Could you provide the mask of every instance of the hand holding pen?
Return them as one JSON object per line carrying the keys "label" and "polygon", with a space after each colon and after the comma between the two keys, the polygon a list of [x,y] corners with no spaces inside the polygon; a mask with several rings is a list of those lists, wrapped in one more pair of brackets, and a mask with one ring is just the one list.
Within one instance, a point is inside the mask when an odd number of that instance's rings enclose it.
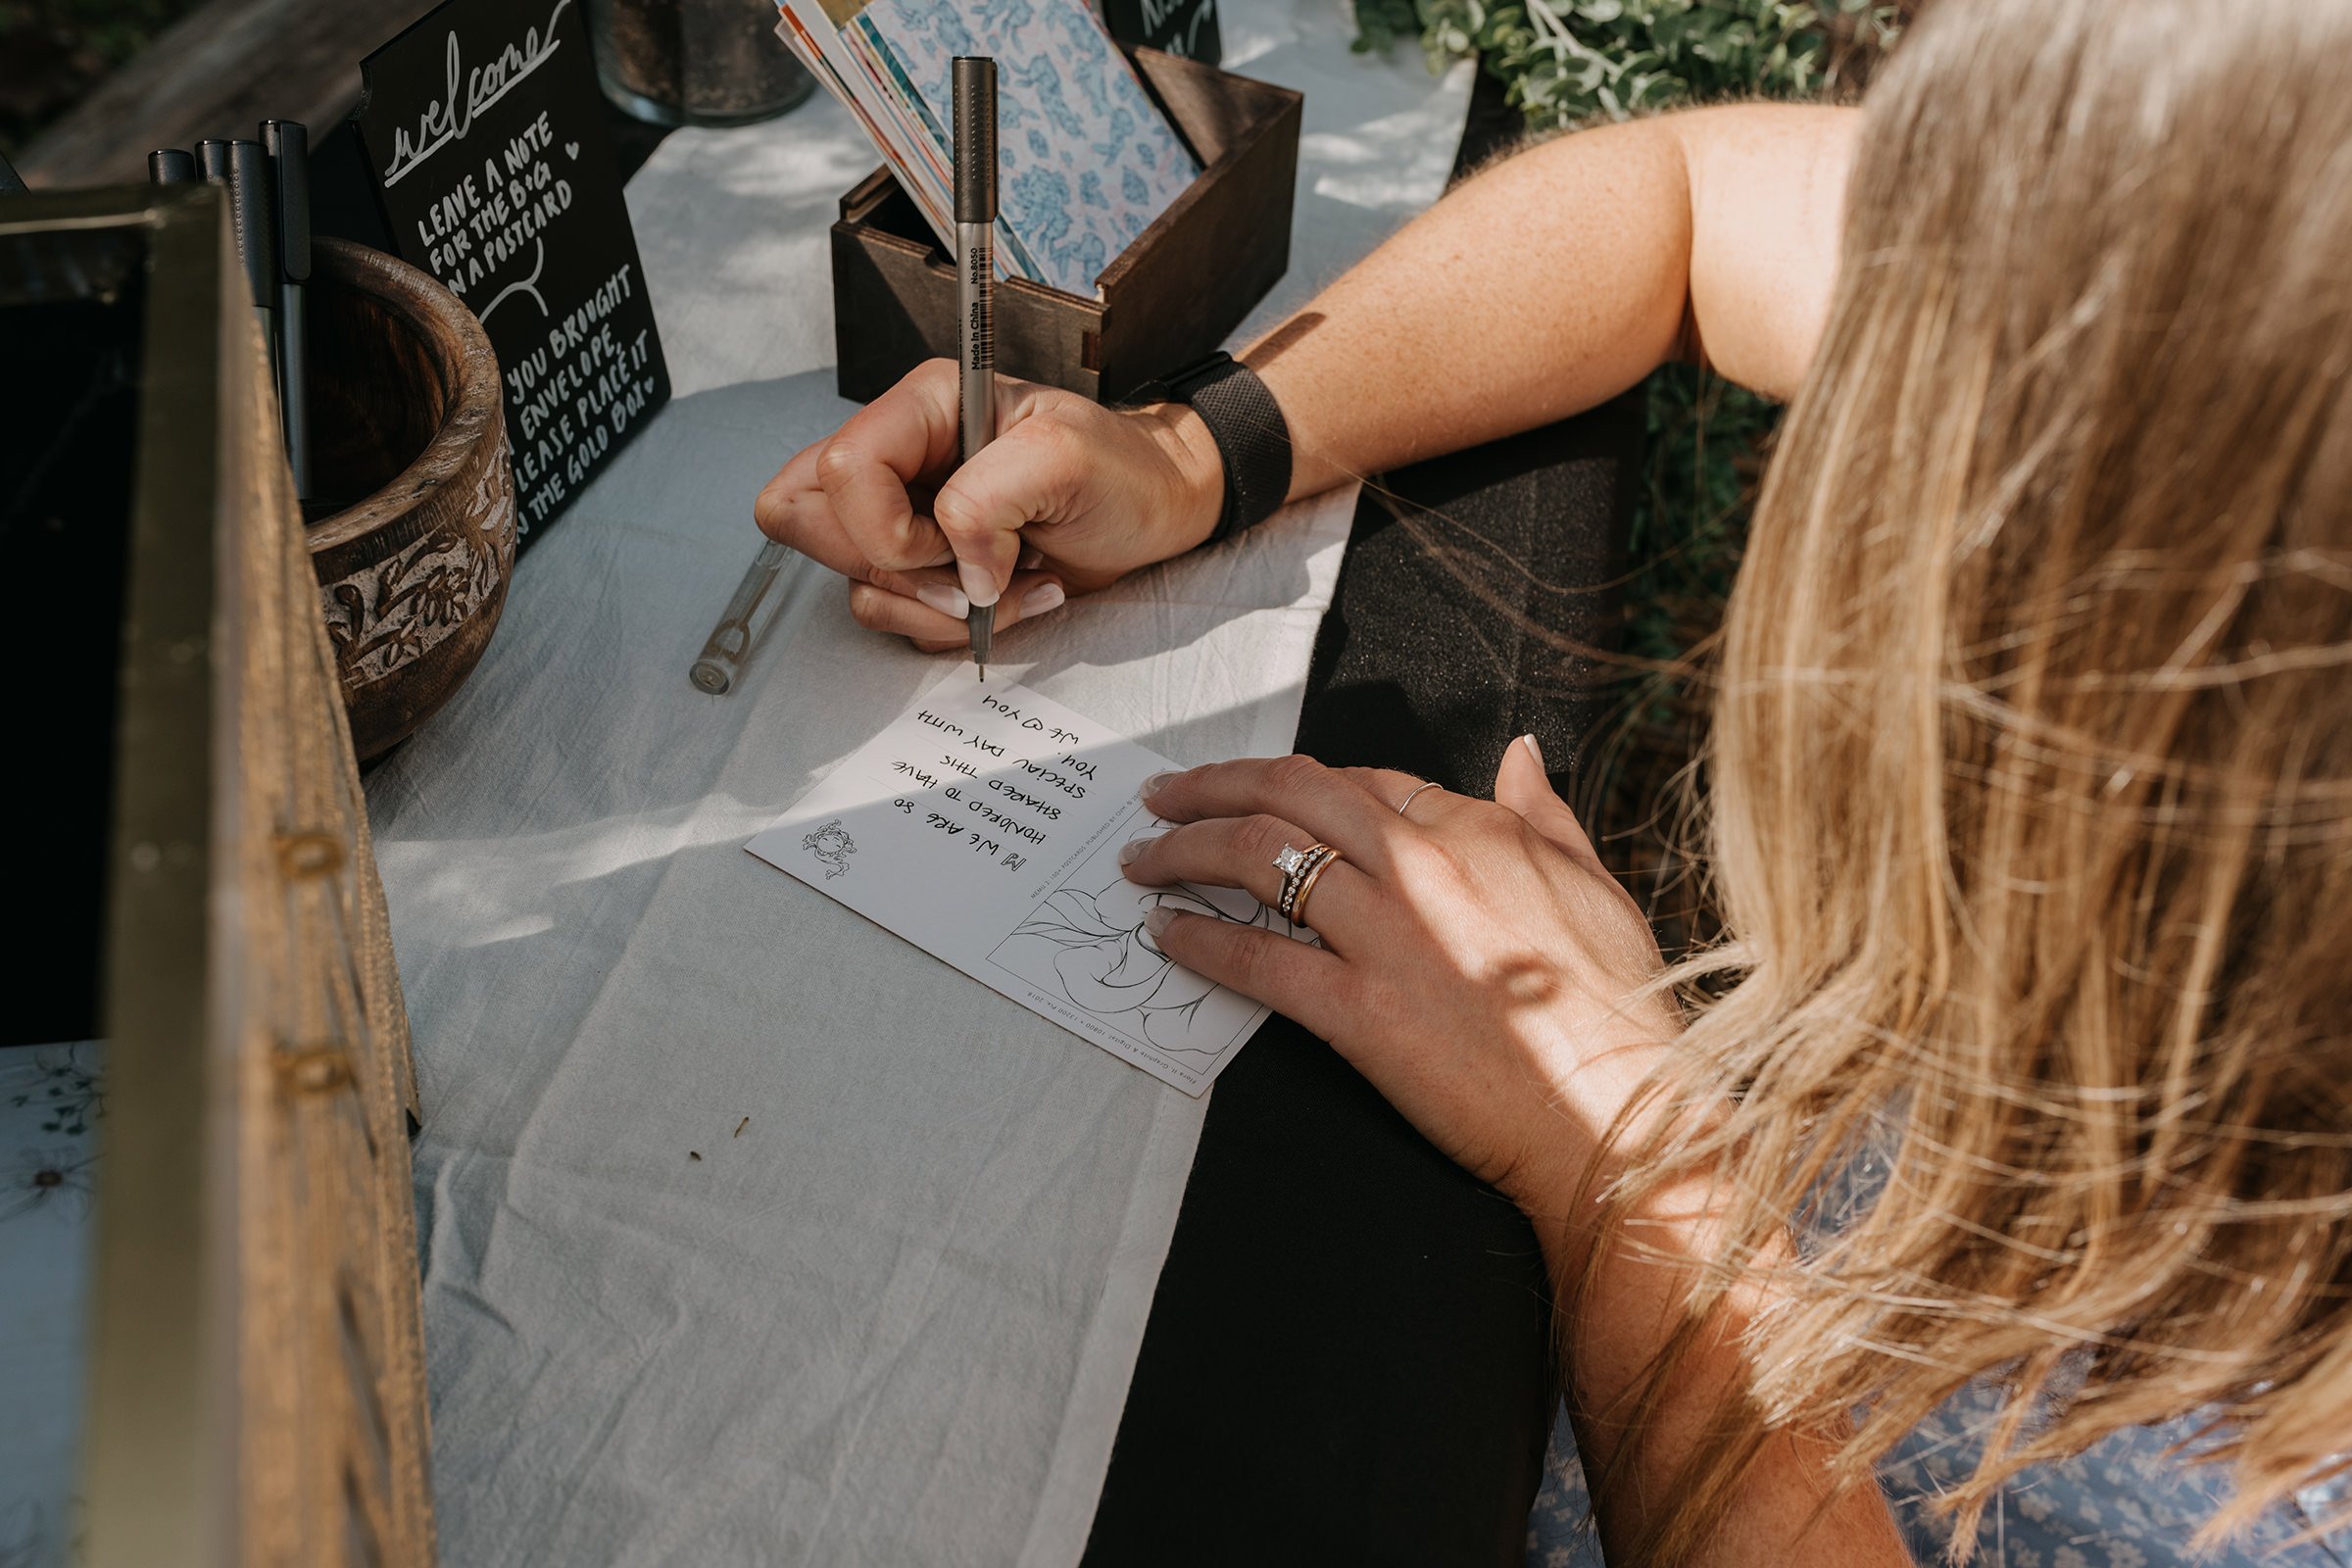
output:
{"label": "hand holding pen", "polygon": [[[999,418],[993,337],[994,232],[997,210],[997,81],[993,59],[959,56],[953,62],[953,120],[957,253],[954,259],[957,280],[955,455],[957,470],[969,466],[997,433]],[[981,679],[985,680],[996,628],[1015,617],[999,615],[1005,586],[1017,577],[1020,550],[1016,537],[956,529],[944,514],[947,491],[935,494],[930,533],[948,548],[895,552],[907,565],[888,584],[869,571],[866,586],[906,592],[943,620],[960,619]],[[725,691],[731,683],[729,645],[745,644],[734,664],[750,654],[737,611],[769,599],[777,547],[772,543],[756,562],[690,674],[699,690]],[[852,514],[865,514],[864,500],[883,508],[882,528],[909,545],[921,530],[905,483],[934,459],[927,441],[914,470],[901,470],[899,483],[849,500]],[[1033,614],[1062,603],[1059,582],[1032,585],[1023,604]],[[784,537],[771,523],[770,495],[787,476],[781,473],[756,505],[756,514],[774,539]],[[956,569],[954,581],[917,578],[952,563]],[[821,470],[812,477],[829,489]]]}
{"label": "hand holding pen", "polygon": [[959,367],[945,358],[921,365],[828,436],[796,454],[762,489],[754,512],[765,535],[847,579],[849,608],[861,626],[906,638],[926,653],[966,647],[964,573],[981,561],[1012,566],[997,608],[997,635],[1143,566],[1184,554],[1208,539],[1223,502],[1223,465],[1203,426],[1180,405],[1135,410],[1106,408],[1077,393],[999,376],[997,437],[972,463],[959,464]]}
{"label": "hand holding pen", "polygon": [[[1071,393],[999,378],[994,369],[994,221],[997,214],[996,70],[993,60],[958,56],[953,66],[958,358],[921,366],[825,441],[794,457],[762,492],[754,510],[763,532],[851,578],[851,608],[860,624],[907,636],[928,652],[968,644],[983,680],[997,630],[1061,606],[1067,589],[1100,587],[1132,567],[1179,555],[1208,538],[1223,503],[1223,462],[1198,418],[1182,408],[1113,411]],[[754,589],[758,565],[737,601]],[[916,499],[928,493],[929,517]]]}
{"label": "hand holding pen", "polygon": [[[994,399],[993,419],[967,421],[979,398],[966,396],[971,355],[922,364],[827,437],[796,454],[762,489],[754,510],[764,534],[849,579],[849,607],[860,625],[905,637],[929,653],[977,643],[969,618],[975,603],[991,605],[996,634],[1142,566],[1181,555],[1208,539],[1225,500],[1223,461],[1200,418],[1180,404],[1139,409],[1107,408],[1078,394],[995,375],[978,396]],[[967,296],[960,325],[976,325]],[[975,270],[966,264],[958,282],[970,287]],[[967,210],[975,220],[990,208],[978,202]]]}

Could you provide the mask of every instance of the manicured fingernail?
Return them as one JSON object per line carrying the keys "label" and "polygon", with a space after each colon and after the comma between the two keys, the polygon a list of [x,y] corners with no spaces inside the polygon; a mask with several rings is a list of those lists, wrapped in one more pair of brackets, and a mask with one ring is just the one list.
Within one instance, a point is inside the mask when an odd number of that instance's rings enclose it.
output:
{"label": "manicured fingernail", "polygon": [[1171,779],[1176,776],[1174,769],[1155,773],[1147,778],[1141,787],[1140,794],[1143,799],[1148,801],[1152,797]]}
{"label": "manicured fingernail", "polygon": [[1021,569],[1031,569],[1039,565],[1044,559],[1042,551],[1035,547],[1025,547],[1018,556],[1017,564]]}
{"label": "manicured fingernail", "polygon": [[1154,938],[1160,937],[1172,922],[1175,917],[1176,911],[1164,906],[1157,906],[1146,914],[1144,923],[1146,930]]}
{"label": "manicured fingernail", "polygon": [[959,562],[958,574],[964,593],[971,605],[985,607],[994,605],[1000,596],[1000,590],[984,566],[972,562]]}
{"label": "manicured fingernail", "polygon": [[957,588],[942,584],[927,584],[917,589],[916,596],[921,603],[943,614],[957,619],[963,618],[968,614],[969,603],[964,592]]}
{"label": "manicured fingernail", "polygon": [[1021,610],[1024,618],[1041,614],[1059,607],[1065,602],[1066,594],[1058,583],[1048,581],[1030,590],[1023,600]]}
{"label": "manicured fingernail", "polygon": [[1544,757],[1535,735],[1530,731],[1519,738],[1531,755],[1540,768],[1545,768]]}
{"label": "manicured fingernail", "polygon": [[1150,839],[1139,838],[1131,841],[1122,846],[1118,854],[1118,862],[1123,866],[1131,863],[1140,857]]}

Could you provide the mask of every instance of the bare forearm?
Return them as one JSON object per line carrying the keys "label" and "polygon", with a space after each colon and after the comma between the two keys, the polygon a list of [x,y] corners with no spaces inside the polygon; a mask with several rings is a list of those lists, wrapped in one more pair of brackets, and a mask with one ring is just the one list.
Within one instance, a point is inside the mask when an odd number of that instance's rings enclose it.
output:
{"label": "bare forearm", "polygon": [[[1282,407],[1294,443],[1291,496],[1550,422],[1634,386],[1669,354],[1698,352],[1729,377],[1777,397],[1793,390],[1818,337],[1836,266],[1837,217],[1852,141],[1850,111],[1743,105],[1580,133],[1528,151],[1465,184],[1244,354]],[[850,578],[852,610],[864,625],[944,649],[965,640],[964,608],[1003,601],[997,628],[1203,543],[1223,515],[1228,474],[1215,437],[1198,412],[1182,401],[1109,410],[1050,388],[1006,381],[996,439],[970,463],[958,463],[952,364],[924,365],[828,437],[795,454],[761,491],[755,510],[763,530]]]}
{"label": "bare forearm", "polygon": [[1244,354],[1281,403],[1295,445],[1293,496],[1560,419],[1615,396],[1701,338],[1721,368],[1771,394],[1787,395],[1809,354],[1829,289],[1847,132],[1840,112],[1748,106],[1649,120],[1564,136],[1504,161],[1463,184]]}
{"label": "bare forearm", "polygon": [[1293,433],[1294,496],[1542,424],[1601,402],[1636,383],[1670,355],[1680,334],[1688,280],[1689,211],[1679,147],[1657,121],[1564,137],[1508,160],[1457,188],[1243,356],[1273,391]]}
{"label": "bare forearm", "polygon": [[[1747,1361],[1741,1336],[1760,1300],[1757,1291],[1737,1291],[1699,1327],[1697,1341],[1646,1401],[1631,1400],[1672,1331],[1684,1321],[1683,1300],[1693,1272],[1674,1259],[1637,1255],[1621,1240],[1607,1256],[1563,1334],[1570,1412],[1590,1476],[1627,1464],[1615,1487],[1594,1490],[1597,1523],[1612,1560],[1637,1561],[1634,1544],[1681,1503],[1676,1482],[1715,1417],[1742,1396]],[[1722,1526],[1682,1562],[1692,1568],[1740,1568],[1755,1563],[1803,1560],[1814,1568],[1907,1568],[1911,1560],[1878,1489],[1865,1483],[1834,1496],[1837,1434],[1770,1435],[1750,1467],[1733,1484],[1733,1499]],[[1694,1255],[1706,1230],[1696,1191],[1664,1200],[1639,1234],[1642,1245]],[[1569,1246],[1580,1271],[1588,1240]],[[1547,1246],[1547,1255],[1566,1261],[1561,1248]],[[1634,1421],[1646,1428],[1636,1444]]]}
{"label": "bare forearm", "polygon": [[[1614,1473],[1611,1486],[1593,1489],[1598,1524],[1613,1560],[1637,1560],[1634,1544],[1680,1505],[1677,1482],[1717,1417],[1743,1396],[1748,1375],[1743,1332],[1765,1302],[1767,1287],[1751,1280],[1726,1294],[1662,1383],[1646,1386],[1653,1366],[1687,1317],[1685,1301],[1716,1236],[1707,1184],[1694,1180],[1649,1198],[1625,1233],[1604,1232],[1586,1189],[1588,1141],[1576,1135],[1560,1141],[1552,1166],[1511,1184],[1533,1219],[1566,1312],[1561,1339],[1569,1407],[1589,1476]],[[1774,1434],[1736,1484],[1725,1524],[1683,1563],[1701,1568],[1804,1560],[1813,1568],[1908,1568],[1910,1559],[1877,1488],[1862,1484],[1835,1496],[1833,1462],[1840,1434]],[[1560,1101],[1564,1128],[1606,1128],[1668,1046],[1654,1041],[1589,1056]],[[1604,1161],[1596,1180],[1603,1187],[1626,1168]]]}

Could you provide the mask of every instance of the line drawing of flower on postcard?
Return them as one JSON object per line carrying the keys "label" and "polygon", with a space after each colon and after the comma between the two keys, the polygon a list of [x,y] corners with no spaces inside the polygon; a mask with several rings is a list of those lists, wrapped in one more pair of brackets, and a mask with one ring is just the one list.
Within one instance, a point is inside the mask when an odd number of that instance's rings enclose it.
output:
{"label": "line drawing of flower on postcard", "polygon": [[856,845],[838,817],[803,837],[803,847],[828,867],[823,874],[827,880],[843,875],[848,869],[848,857],[856,853]]}
{"label": "line drawing of flower on postcard", "polygon": [[1128,834],[1115,831],[989,955],[995,964],[1063,998],[1106,1025],[1164,1053],[1211,1060],[1232,1047],[1263,1013],[1259,1004],[1179,965],[1159,950],[1143,923],[1152,909],[1163,906],[1296,937],[1307,936],[1243,891],[1183,885],[1149,889],[1127,881],[1117,868],[1115,851]]}
{"label": "line drawing of flower on postcard", "polygon": [[[1184,887],[1151,891],[1139,904],[1125,895],[1141,891],[1124,884],[1095,892],[1068,885],[1054,892],[1011,935],[1007,943],[1029,940],[1053,949],[1050,965],[1063,995],[1076,1006],[1105,1021],[1123,1021],[1160,1051],[1213,1055],[1230,1043],[1233,1021],[1221,1016],[1202,1018],[1203,1007],[1219,996],[1252,1013],[1255,1005],[1162,955],[1143,925],[1143,915],[1158,906],[1228,920],[1237,917],[1199,891]],[[1272,930],[1280,925],[1279,916],[1261,906],[1250,922]]]}

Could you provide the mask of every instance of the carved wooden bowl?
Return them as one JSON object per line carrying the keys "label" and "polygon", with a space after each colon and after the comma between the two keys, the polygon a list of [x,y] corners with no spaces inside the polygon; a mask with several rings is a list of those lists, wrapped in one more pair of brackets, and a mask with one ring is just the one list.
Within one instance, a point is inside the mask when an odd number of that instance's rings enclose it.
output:
{"label": "carved wooden bowl", "polygon": [[495,355],[472,312],[431,276],[384,253],[334,239],[317,240],[309,301],[314,496],[307,534],[358,757],[373,759],[406,738],[449,700],[479,661],[500,619],[515,556],[515,502]]}

